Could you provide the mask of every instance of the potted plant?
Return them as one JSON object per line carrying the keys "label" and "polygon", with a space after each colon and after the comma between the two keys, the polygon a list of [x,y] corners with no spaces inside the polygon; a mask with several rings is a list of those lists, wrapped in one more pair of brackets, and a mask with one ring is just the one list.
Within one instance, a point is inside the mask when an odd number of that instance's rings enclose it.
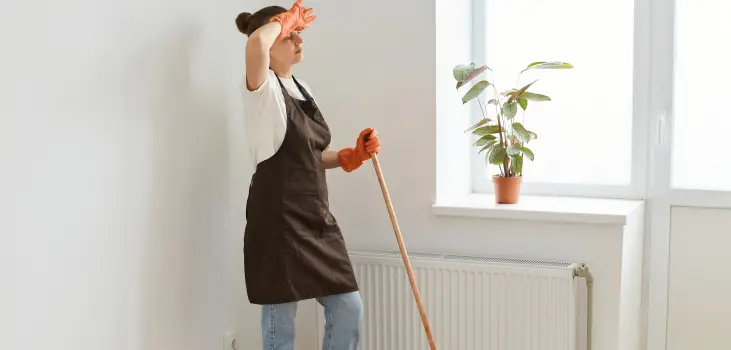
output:
{"label": "potted plant", "polygon": [[[519,200],[523,171],[523,162],[526,157],[532,162],[534,158],[534,152],[527,147],[530,141],[538,137],[536,133],[527,129],[522,123],[514,120],[520,108],[524,114],[530,102],[540,102],[551,101],[550,97],[529,90],[537,80],[520,87],[501,91],[494,85],[487,80],[481,80],[474,82],[479,75],[486,71],[491,69],[485,65],[478,67],[474,63],[457,65],[453,69],[453,75],[457,82],[456,87],[457,91],[472,81],[471,85],[462,98],[463,105],[476,99],[479,105],[482,115],[482,119],[465,131],[473,134],[475,138],[473,146],[478,149],[478,154],[485,153],[485,164],[498,166],[499,174],[493,175],[493,179],[496,203],[505,204],[515,204]],[[574,67],[567,62],[550,61],[532,63],[518,73],[518,82],[523,73],[530,70],[547,69],[570,69]],[[479,97],[488,88],[492,88],[492,93],[485,103]],[[494,108],[494,113],[489,112]]]}

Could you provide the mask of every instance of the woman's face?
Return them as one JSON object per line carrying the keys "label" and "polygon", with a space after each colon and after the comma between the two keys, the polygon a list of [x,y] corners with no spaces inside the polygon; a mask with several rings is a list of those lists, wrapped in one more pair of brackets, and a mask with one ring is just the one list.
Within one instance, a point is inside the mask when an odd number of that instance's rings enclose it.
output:
{"label": "woman's face", "polygon": [[292,32],[289,36],[276,40],[270,50],[270,55],[271,59],[279,63],[291,65],[298,63],[303,59],[303,40],[299,32]]}

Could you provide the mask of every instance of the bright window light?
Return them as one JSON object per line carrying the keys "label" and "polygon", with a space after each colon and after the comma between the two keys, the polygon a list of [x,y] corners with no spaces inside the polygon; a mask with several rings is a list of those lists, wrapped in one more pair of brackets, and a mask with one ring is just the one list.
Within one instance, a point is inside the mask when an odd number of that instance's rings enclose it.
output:
{"label": "bright window light", "polygon": [[[523,122],[526,128],[538,134],[538,138],[527,145],[535,152],[535,160],[524,163],[524,183],[587,185],[607,185],[630,186],[632,173],[633,73],[634,0],[620,0],[600,2],[574,0],[515,0],[509,1],[485,0],[485,63],[493,70],[485,75],[502,90],[519,87],[539,78],[530,91],[551,96],[551,102],[530,102],[524,116],[521,109],[516,120]],[[524,73],[519,82],[515,80],[521,70],[533,61],[563,61],[575,65],[573,70],[537,70]],[[484,170],[485,188],[489,187],[489,177],[498,172],[495,166],[484,166],[481,159],[474,164]],[[710,103],[704,106],[708,119],[719,115],[711,113],[715,104]],[[703,55],[693,56],[693,65],[700,64]],[[710,84],[706,79],[693,88],[701,92],[697,86]],[[699,27],[692,32],[699,35],[704,27]]]}
{"label": "bright window light", "polygon": [[731,33],[731,22],[727,19],[731,11],[731,2],[715,0],[678,0],[676,7],[676,54],[675,69],[673,169],[672,174],[673,186],[677,188],[713,190],[731,190],[731,159],[728,154],[731,125],[731,111],[722,103],[728,91],[731,80],[731,71],[728,63],[731,59],[731,51],[727,43]]}

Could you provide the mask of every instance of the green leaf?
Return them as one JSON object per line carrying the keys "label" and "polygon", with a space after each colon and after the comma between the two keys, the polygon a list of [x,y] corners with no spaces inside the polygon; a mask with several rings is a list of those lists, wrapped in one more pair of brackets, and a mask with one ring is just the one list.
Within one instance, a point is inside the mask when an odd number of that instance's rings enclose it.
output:
{"label": "green leaf", "polygon": [[491,150],[487,157],[488,162],[491,164],[496,165],[502,164],[506,156],[506,151],[502,144],[496,144]]}
{"label": "green leaf", "polygon": [[526,92],[528,88],[536,82],[539,80],[534,80],[534,81],[524,86],[520,89],[518,90],[516,94],[517,96],[521,96],[524,92]]}
{"label": "green leaf", "polygon": [[523,165],[523,158],[520,154],[516,154],[518,155],[510,156],[511,162],[511,166],[515,172],[517,174],[522,175]]}
{"label": "green leaf", "polygon": [[512,145],[507,148],[507,155],[512,156],[519,155],[521,151],[521,146],[519,145]]}
{"label": "green leaf", "polygon": [[547,63],[543,61],[537,61],[539,62],[534,62],[528,65],[527,68],[530,68],[537,65]]}
{"label": "green leaf", "polygon": [[517,104],[514,102],[505,102],[502,107],[502,113],[503,115],[506,119],[510,119],[514,118],[517,113]]}
{"label": "green leaf", "polygon": [[482,146],[488,143],[488,142],[496,139],[496,136],[492,135],[484,135],[476,141],[474,145],[477,146]]}
{"label": "green leaf", "polygon": [[521,108],[525,111],[527,109],[528,101],[526,98],[520,98],[519,97],[518,102]]}
{"label": "green leaf", "polygon": [[472,72],[472,74],[465,79],[461,84],[465,84],[469,82],[475,78],[480,74],[489,68],[487,66],[483,66],[479,68]]}
{"label": "green leaf", "polygon": [[489,149],[499,142],[496,140],[491,140],[481,148],[478,152],[478,154],[479,154]]}
{"label": "green leaf", "polygon": [[465,132],[473,130],[491,121],[493,121],[489,118],[484,118],[466,130],[465,131]]}
{"label": "green leaf", "polygon": [[529,148],[525,147],[520,147],[520,149],[526,157],[527,156],[532,162],[534,159],[534,153]]}
{"label": "green leaf", "polygon": [[471,87],[463,97],[462,100],[463,104],[464,104],[477,97],[489,86],[489,82],[485,80],[482,80]]}
{"label": "green leaf", "polygon": [[524,69],[520,72],[522,73],[528,70],[533,69],[570,69],[575,68],[570,64],[565,62],[555,61],[546,62],[540,61],[542,62],[534,62],[530,64]]}
{"label": "green leaf", "polygon": [[458,83],[457,88],[470,81],[483,72],[490,68],[485,65],[480,67],[476,67],[475,63],[466,64],[458,65],[453,68],[453,75],[455,79]]}
{"label": "green leaf", "polygon": [[527,130],[521,123],[517,122],[516,122],[512,124],[513,131],[515,136],[517,136],[519,140],[523,142],[527,142],[538,137],[536,136],[538,135],[533,132]]}
{"label": "green leaf", "polygon": [[479,128],[473,131],[473,135],[474,134],[478,136],[482,136],[490,134],[494,134],[500,132],[500,127],[497,125],[488,125]]}
{"label": "green leaf", "polygon": [[475,63],[471,63],[467,64],[460,64],[453,67],[453,75],[456,81],[460,82],[464,82],[472,73],[476,68]]}
{"label": "green leaf", "polygon": [[519,97],[529,100],[541,102],[544,101],[551,101],[550,97],[549,97],[545,95],[528,92],[525,92]]}
{"label": "green leaf", "polygon": [[533,66],[531,69],[571,69],[575,67],[571,64],[566,62],[552,61],[554,62],[545,62],[545,63]]}

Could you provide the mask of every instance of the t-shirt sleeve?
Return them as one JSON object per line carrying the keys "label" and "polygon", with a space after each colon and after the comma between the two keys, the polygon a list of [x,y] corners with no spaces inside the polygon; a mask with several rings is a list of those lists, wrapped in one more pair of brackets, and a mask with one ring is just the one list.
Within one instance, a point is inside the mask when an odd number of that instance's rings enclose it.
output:
{"label": "t-shirt sleeve", "polygon": [[247,144],[255,165],[275,155],[281,145],[286,131],[286,107],[280,86],[270,70],[265,82],[253,92],[247,88],[245,76],[242,80],[241,87],[244,106],[244,125]]}

